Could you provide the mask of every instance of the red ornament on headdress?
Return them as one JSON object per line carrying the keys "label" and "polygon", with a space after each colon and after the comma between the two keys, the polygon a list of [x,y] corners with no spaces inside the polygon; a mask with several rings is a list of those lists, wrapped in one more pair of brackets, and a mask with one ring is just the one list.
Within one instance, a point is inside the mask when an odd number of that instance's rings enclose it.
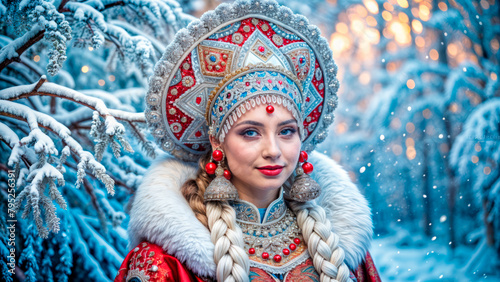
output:
{"label": "red ornament on headdress", "polygon": [[272,114],[274,111],[274,107],[272,105],[268,105],[266,108],[266,110],[268,114]]}

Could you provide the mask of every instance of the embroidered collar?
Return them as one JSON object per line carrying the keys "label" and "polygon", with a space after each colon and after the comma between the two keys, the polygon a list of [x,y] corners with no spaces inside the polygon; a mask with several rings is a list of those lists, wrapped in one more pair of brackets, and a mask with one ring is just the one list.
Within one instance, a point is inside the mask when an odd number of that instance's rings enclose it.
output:
{"label": "embroidered collar", "polygon": [[[242,221],[240,222],[256,223],[260,224],[261,222],[260,214],[258,208],[253,204],[247,201],[239,199],[230,203],[235,210],[237,220]],[[283,188],[281,188],[279,193],[279,197],[270,204],[267,209],[262,224],[269,223],[281,219],[285,215],[287,208],[283,198]]]}
{"label": "embroidered collar", "polygon": [[280,189],[279,197],[269,205],[264,216],[264,220],[260,223],[260,214],[257,207],[251,203],[240,199],[230,203],[236,211],[236,219],[242,230],[245,250],[248,254],[250,259],[250,266],[262,269],[269,273],[280,274],[285,274],[306,260],[309,256],[307,250],[307,246],[303,243],[303,239],[300,228],[298,227],[296,217],[291,210],[287,207],[283,197],[283,189]]}

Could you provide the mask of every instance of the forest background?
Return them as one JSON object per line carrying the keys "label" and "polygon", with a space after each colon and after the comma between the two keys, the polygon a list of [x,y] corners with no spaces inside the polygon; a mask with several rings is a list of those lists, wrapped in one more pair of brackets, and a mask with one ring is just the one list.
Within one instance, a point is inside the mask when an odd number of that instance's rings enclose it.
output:
{"label": "forest background", "polygon": [[[370,202],[374,221],[374,240],[371,251],[384,281],[494,281],[500,278],[500,65],[500,5],[497,0],[357,0],[299,1],[278,1],[318,25],[329,42],[339,69],[340,88],[339,103],[328,139],[317,149],[341,163]],[[216,8],[222,1],[204,0],[175,0],[2,1],[0,7],[0,234],[0,270],[5,281],[112,281],[127,251],[127,204],[151,162],[164,153],[154,142],[146,126],[143,112],[149,76],[175,33],[208,10]],[[14,276],[9,270],[12,256],[16,259]],[[13,241],[16,252],[10,252]]]}

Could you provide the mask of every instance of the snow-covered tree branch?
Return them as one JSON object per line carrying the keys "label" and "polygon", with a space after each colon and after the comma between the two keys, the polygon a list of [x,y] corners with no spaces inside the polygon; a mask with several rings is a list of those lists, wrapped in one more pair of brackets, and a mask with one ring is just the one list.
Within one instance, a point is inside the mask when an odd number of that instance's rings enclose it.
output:
{"label": "snow-covered tree branch", "polygon": [[[125,212],[126,203],[139,184],[150,161],[161,151],[154,143],[147,130],[143,113],[147,79],[154,65],[176,32],[187,25],[194,17],[184,13],[178,2],[170,0],[80,1],[62,0],[37,0],[33,1],[1,1],[0,8],[0,145],[2,151],[0,177],[6,178],[8,171],[15,170],[16,186],[16,208],[19,212],[20,231],[27,238],[40,235],[44,240],[26,240],[18,248],[47,248],[52,251],[32,259],[26,252],[26,262],[21,265],[24,275],[31,277],[40,271],[47,282],[56,279],[61,281],[88,278],[111,280],[126,251],[127,238],[122,223],[128,221]],[[86,269],[89,276],[72,269]],[[5,187],[1,186],[2,198],[6,195]]]}

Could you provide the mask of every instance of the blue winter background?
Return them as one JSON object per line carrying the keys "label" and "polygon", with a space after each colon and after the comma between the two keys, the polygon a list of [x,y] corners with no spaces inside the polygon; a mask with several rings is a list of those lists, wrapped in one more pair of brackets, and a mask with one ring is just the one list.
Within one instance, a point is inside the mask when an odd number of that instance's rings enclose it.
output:
{"label": "blue winter background", "polygon": [[[310,22],[318,25],[329,42],[338,65],[341,84],[338,107],[328,140],[318,149],[342,164],[371,203],[374,222],[374,241],[370,249],[383,281],[500,281],[500,101],[499,78],[500,5],[498,0],[354,0],[300,1],[279,1],[309,18]],[[152,160],[163,153],[152,140],[143,114],[148,77],[175,33],[204,12],[222,3],[214,0],[176,0],[2,1],[0,7],[0,223],[0,270],[4,281],[111,281],[127,252],[127,205]]]}

